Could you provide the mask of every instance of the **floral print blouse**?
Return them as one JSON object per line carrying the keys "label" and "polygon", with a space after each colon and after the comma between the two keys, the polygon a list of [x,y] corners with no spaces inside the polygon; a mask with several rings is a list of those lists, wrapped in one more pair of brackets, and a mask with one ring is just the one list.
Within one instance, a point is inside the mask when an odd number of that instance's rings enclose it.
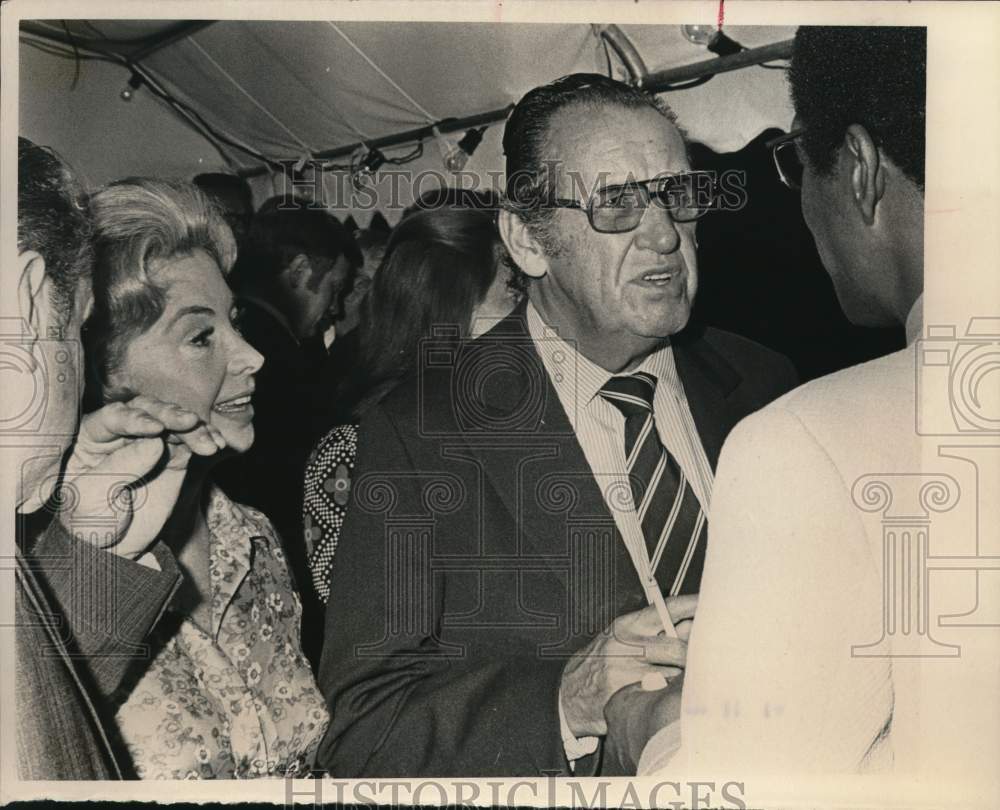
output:
{"label": "floral print blouse", "polygon": [[132,757],[138,776],[145,779],[219,778],[308,775],[313,755],[329,722],[327,709],[299,643],[301,609],[279,540],[264,514],[232,502],[216,487],[212,487],[206,516],[210,534],[211,628],[203,628],[170,608],[149,638],[151,661],[125,686],[130,689],[117,714],[120,731]]}
{"label": "floral print blouse", "polygon": [[350,497],[351,481],[357,455],[358,429],[355,424],[337,426],[324,436],[310,456],[305,473],[303,521],[308,561],[315,591],[324,604],[328,602],[333,560]]}

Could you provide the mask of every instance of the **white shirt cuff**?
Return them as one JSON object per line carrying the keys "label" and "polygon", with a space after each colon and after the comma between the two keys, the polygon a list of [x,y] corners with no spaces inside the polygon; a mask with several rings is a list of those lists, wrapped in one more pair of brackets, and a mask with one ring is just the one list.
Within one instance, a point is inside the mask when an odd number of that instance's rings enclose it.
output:
{"label": "white shirt cuff", "polygon": [[569,729],[563,710],[560,691],[557,699],[561,733],[566,757],[572,769],[574,761],[597,751],[599,743],[599,738],[595,736],[576,737]]}

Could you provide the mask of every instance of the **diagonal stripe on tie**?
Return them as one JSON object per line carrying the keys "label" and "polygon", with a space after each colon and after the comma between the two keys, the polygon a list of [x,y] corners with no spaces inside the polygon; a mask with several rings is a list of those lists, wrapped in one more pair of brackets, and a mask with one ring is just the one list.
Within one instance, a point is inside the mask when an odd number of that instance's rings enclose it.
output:
{"label": "diagonal stripe on tie", "polygon": [[611,378],[601,390],[600,394],[625,416],[624,446],[626,466],[637,514],[644,535],[652,569],[661,588],[669,595],[697,592],[703,565],[707,529],[705,516],[695,494],[675,459],[661,443],[655,428],[653,406],[656,380],[645,372]]}

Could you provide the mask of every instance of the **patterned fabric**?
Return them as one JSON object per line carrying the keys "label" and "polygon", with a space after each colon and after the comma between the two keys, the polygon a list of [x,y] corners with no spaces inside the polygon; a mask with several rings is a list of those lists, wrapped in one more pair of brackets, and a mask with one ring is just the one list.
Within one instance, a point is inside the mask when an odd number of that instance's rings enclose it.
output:
{"label": "patterned fabric", "polygon": [[351,481],[356,459],[358,430],[356,425],[342,425],[331,430],[320,442],[308,461],[305,474],[305,491],[303,515],[304,532],[309,564],[316,593],[324,604],[328,601],[333,557],[336,550],[350,495]]}
{"label": "patterned fabric", "polygon": [[211,627],[206,629],[171,609],[150,636],[152,661],[131,685],[116,717],[140,778],[235,778],[305,774],[328,723],[328,713],[308,663],[301,651],[299,635],[301,607],[278,539],[268,519],[261,513],[234,503],[213,486],[206,515],[210,535]]}
{"label": "patterned fabric", "polygon": [[619,409],[625,417],[624,453],[633,499],[646,541],[651,573],[669,595],[697,592],[703,566],[707,530],[705,514],[675,459],[660,442],[654,424],[653,405],[657,380],[652,375],[643,372],[611,378],[601,389],[601,395]]}

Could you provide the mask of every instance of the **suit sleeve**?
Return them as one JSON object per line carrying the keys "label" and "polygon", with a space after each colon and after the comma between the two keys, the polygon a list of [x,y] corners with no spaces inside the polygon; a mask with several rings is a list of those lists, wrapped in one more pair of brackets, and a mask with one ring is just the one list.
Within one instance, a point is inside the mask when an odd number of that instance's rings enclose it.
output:
{"label": "suit sleeve", "polygon": [[[745,420],[731,433],[720,460],[713,499],[708,549],[700,599],[689,648],[682,712],[682,750],[670,765],[682,772],[727,772],[744,776],[853,771],[863,768],[866,757],[891,716],[892,694],[888,659],[852,657],[852,647],[881,637],[881,579],[847,481],[799,419],[785,409],[771,408]],[[650,747],[658,744],[655,737],[643,756],[643,763],[664,763]]]}
{"label": "suit sleeve", "polygon": [[[362,422],[352,497],[333,567],[319,680],[333,719],[316,758],[318,766],[339,777],[379,776],[532,775],[567,772],[558,716],[557,696],[564,659],[549,660],[488,644],[462,646],[453,642],[442,622],[449,583],[447,572],[434,574],[414,556],[390,566],[387,558],[398,551],[387,542],[387,518],[359,505],[359,491],[372,476],[383,476],[397,498],[391,514],[418,514],[421,510],[418,488],[408,483],[408,474],[416,471],[390,418],[377,406]],[[409,584],[390,590],[390,575]]]}
{"label": "suit sleeve", "polygon": [[47,618],[54,616],[34,572],[18,552],[15,584],[16,650],[15,685],[17,690],[16,741],[19,777],[23,780],[82,780],[121,779],[122,775],[111,744],[104,732],[101,716],[55,628]]}
{"label": "suit sleeve", "polygon": [[153,550],[161,570],[156,570],[77,540],[70,535],[58,520],[53,520],[35,543],[28,558],[58,616],[61,635],[72,657],[80,659],[82,670],[88,674],[97,693],[106,698],[115,692],[133,659],[149,655],[143,641],[161,615],[180,582],[181,575],[172,554],[159,542]]}

